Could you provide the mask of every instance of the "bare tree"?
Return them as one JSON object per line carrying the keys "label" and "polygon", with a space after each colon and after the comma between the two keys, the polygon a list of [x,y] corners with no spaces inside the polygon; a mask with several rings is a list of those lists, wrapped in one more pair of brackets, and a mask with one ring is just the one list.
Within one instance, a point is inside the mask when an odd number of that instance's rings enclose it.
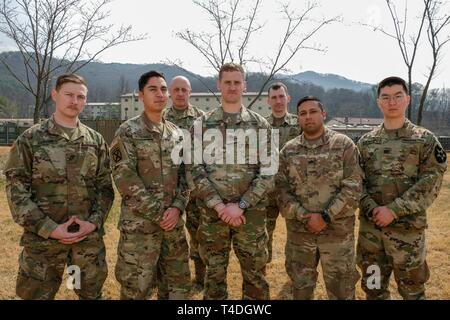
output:
{"label": "bare tree", "polygon": [[125,77],[124,75],[121,75],[119,79],[118,92],[117,92],[119,97],[124,94],[128,93],[130,90],[129,82]]}
{"label": "bare tree", "polygon": [[4,55],[0,60],[19,83],[33,96],[35,101],[34,122],[38,122],[44,107],[49,100],[49,92],[52,79],[57,75],[64,72],[75,72],[98,57],[101,53],[110,48],[128,42],[144,39],[146,35],[133,36],[131,26],[121,26],[114,32],[114,25],[106,23],[109,13],[105,8],[112,0],[95,0],[91,1],[75,0],[0,0],[0,32],[4,34],[15,43],[21,55],[25,71],[23,75],[19,70],[13,70]]}
{"label": "bare tree", "polygon": [[418,113],[417,122],[419,125],[422,123],[424,106],[426,101],[427,95],[431,82],[435,75],[439,64],[442,58],[442,49],[450,40],[450,36],[442,36],[443,31],[450,25],[450,16],[447,12],[442,14],[445,2],[434,0],[424,0],[426,11],[426,15],[428,23],[427,33],[428,37],[428,41],[431,49],[433,60],[428,72],[427,80],[422,93],[418,108]]}
{"label": "bare tree", "polygon": [[[386,0],[386,4],[388,8],[394,29],[394,32],[387,31],[384,27],[365,24],[364,25],[374,29],[374,31],[379,31],[389,37],[394,39],[397,43],[401,53],[404,62],[407,68],[408,76],[408,92],[412,92],[413,79],[412,78],[413,69],[418,48],[419,48],[419,41],[421,37],[426,18],[426,10],[424,6],[422,13],[421,11],[419,23],[416,30],[410,30],[408,22],[408,6],[406,0],[402,15],[400,15],[393,0]],[[408,108],[408,113],[407,117],[411,120],[412,114],[412,100]],[[428,2],[429,0],[424,1]]]}
{"label": "bare tree", "polygon": [[279,33],[282,35],[273,58],[261,56],[256,56],[250,53],[249,45],[256,34],[263,31],[267,24],[259,23],[259,14],[262,4],[262,0],[254,0],[245,6],[242,0],[194,0],[195,4],[207,15],[212,24],[214,32],[198,32],[188,29],[177,33],[178,37],[194,47],[215,71],[219,71],[221,66],[227,62],[235,62],[245,66],[253,63],[259,65],[262,72],[266,74],[266,79],[260,89],[256,98],[251,102],[250,106],[256,102],[266,86],[277,73],[285,69],[290,61],[303,49],[323,51],[323,49],[308,44],[315,34],[326,25],[338,21],[340,17],[324,18],[316,20],[312,19],[313,11],[318,8],[317,2],[308,2],[302,12],[296,12],[290,9],[289,5],[282,4],[280,12],[286,23],[285,28]]}
{"label": "bare tree", "polygon": [[[405,0],[404,10],[401,16],[399,13],[396,6],[392,0],[385,0],[390,14],[394,29],[394,32],[389,32],[381,26],[375,26],[364,24],[392,38],[397,42],[404,62],[407,68],[408,74],[408,88],[411,95],[413,91],[413,82],[412,77],[416,55],[419,48],[424,46],[422,45],[421,36],[426,30],[428,37],[428,46],[425,47],[431,49],[432,58],[432,62],[426,75],[427,81],[421,93],[417,108],[417,124],[422,124],[424,108],[428,92],[431,82],[435,75],[442,57],[442,47],[450,41],[449,37],[444,38],[442,35],[445,28],[450,24],[449,15],[446,13],[442,14],[443,8],[447,5],[447,1],[433,0],[423,0],[423,6],[417,14],[418,22],[415,30],[410,30],[408,22],[408,8],[407,1]],[[412,120],[413,101],[411,101],[408,111],[408,118]]]}
{"label": "bare tree", "polygon": [[12,118],[16,116],[17,114],[17,106],[12,102],[8,99],[6,97],[0,96],[0,117],[5,118]]}

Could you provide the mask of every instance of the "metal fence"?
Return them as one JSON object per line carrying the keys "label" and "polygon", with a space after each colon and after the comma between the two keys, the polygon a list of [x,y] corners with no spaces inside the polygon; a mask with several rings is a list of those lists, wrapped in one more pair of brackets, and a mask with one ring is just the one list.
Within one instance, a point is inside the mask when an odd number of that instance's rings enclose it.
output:
{"label": "metal fence", "polygon": [[438,137],[441,144],[444,149],[445,150],[449,152],[450,152],[450,136],[440,136]]}
{"label": "metal fence", "polygon": [[[18,136],[31,126],[32,122],[26,125],[17,121],[11,120],[6,121],[2,121],[0,124],[0,145],[12,145]],[[112,141],[115,133],[118,128],[123,121],[119,120],[97,120],[95,121],[82,121],[82,123],[99,132],[104,137],[109,145]]]}
{"label": "metal fence", "polygon": [[86,121],[86,119],[83,123],[93,129],[100,133],[104,138],[109,145],[112,141],[114,137],[116,131],[120,125],[123,121],[121,120],[92,120]]}
{"label": "metal fence", "polygon": [[[0,145],[11,145],[20,134],[27,129],[31,125],[24,126],[22,122],[12,120],[4,121],[0,122]],[[84,120],[83,123],[93,129],[99,132],[104,138],[109,145],[112,141],[115,133],[118,128],[123,121],[121,120]],[[443,147],[446,151],[450,152],[450,136],[439,136],[438,138]],[[355,135],[348,132],[343,132],[349,136],[356,141],[360,136],[359,132],[354,131]]]}

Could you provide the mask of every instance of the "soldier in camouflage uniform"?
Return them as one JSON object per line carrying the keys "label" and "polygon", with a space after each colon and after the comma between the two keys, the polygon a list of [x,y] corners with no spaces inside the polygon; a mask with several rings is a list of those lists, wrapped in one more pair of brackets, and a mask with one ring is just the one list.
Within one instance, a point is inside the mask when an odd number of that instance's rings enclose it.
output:
{"label": "soldier in camouflage uniform", "polygon": [[281,214],[286,219],[287,239],[285,251],[286,257],[286,270],[293,283],[293,299],[313,299],[317,278],[317,266],[320,259],[327,292],[329,299],[355,299],[355,285],[359,277],[356,269],[354,228],[355,224],[355,215],[362,189],[362,173],[358,162],[359,158],[357,148],[350,138],[324,127],[325,112],[319,99],[308,95],[297,103],[299,123],[303,131],[301,135],[287,143],[280,153],[279,171],[276,177],[276,188],[279,192],[278,202]]}
{"label": "soldier in camouflage uniform", "polygon": [[[195,162],[191,168],[191,172],[201,204],[202,213],[198,236],[200,254],[206,265],[206,273],[204,299],[224,299],[228,298],[226,278],[231,244],[240,263],[243,279],[242,299],[269,299],[269,287],[263,272],[267,259],[267,235],[265,223],[266,192],[273,188],[273,176],[260,174],[262,163],[251,164],[249,160],[250,142],[246,139],[245,150],[234,148],[233,161],[238,153],[246,155],[245,163],[241,164],[216,161],[207,165],[206,160]],[[194,122],[194,147],[196,146],[195,140],[204,141],[199,147],[206,153],[211,144],[203,139],[210,130],[215,130],[223,139],[215,155],[223,160],[227,155],[225,144],[236,145],[236,139],[230,138],[228,129],[253,129],[257,132],[261,129],[270,129],[268,122],[261,116],[245,108],[242,104],[242,94],[245,89],[245,74],[242,66],[231,63],[223,65],[219,73],[218,87],[222,95],[221,107],[215,109]],[[201,128],[200,132],[196,132],[197,125]]]}
{"label": "soldier in camouflage uniform", "polygon": [[[198,108],[189,104],[189,99],[191,92],[191,86],[189,80],[182,76],[173,77],[169,90],[173,105],[163,111],[163,118],[177,125],[179,128],[188,130],[192,127],[194,120],[203,115],[205,113]],[[197,208],[195,190],[191,190],[189,203],[186,208],[186,227],[190,235],[189,250],[190,258],[194,261],[195,273],[195,277],[194,281],[195,287],[199,289],[203,288],[205,270],[205,266],[199,255],[198,250],[197,232],[200,221],[200,212]]]}
{"label": "soldier in camouflage uniform", "polygon": [[425,284],[429,277],[429,270],[426,262],[425,229],[427,227],[426,210],[438,195],[444,173],[447,167],[446,154],[435,136],[429,131],[413,124],[405,118],[405,112],[410,100],[405,81],[397,77],[389,77],[379,83],[377,103],[384,116],[384,122],[381,126],[366,134],[357,142],[361,155],[361,164],[365,174],[363,193],[360,205],[360,226],[357,253],[359,265],[363,274],[362,287],[366,294],[367,299],[390,299],[390,293],[388,289],[390,276],[393,270],[399,291],[403,299],[425,299]]}
{"label": "soldier in camouflage uniform", "polygon": [[[288,141],[298,136],[301,132],[298,122],[297,116],[288,112],[288,105],[291,100],[286,85],[280,82],[276,82],[269,87],[268,92],[268,104],[271,106],[272,114],[265,118],[273,128],[279,130],[279,149],[281,150]],[[266,224],[269,238],[268,245],[268,264],[272,259],[272,251],[273,233],[276,226],[276,221],[279,214],[279,209],[277,203],[277,190],[272,193],[268,194],[268,200],[269,204],[266,210],[267,220]]]}
{"label": "soldier in camouflage uniform", "polygon": [[110,150],[114,181],[122,197],[121,212],[119,223],[120,237],[118,248],[118,259],[115,272],[117,279],[121,285],[121,299],[146,299],[151,293],[154,276],[157,272],[165,285],[159,287],[158,299],[185,299],[189,291],[190,283],[190,275],[188,263],[188,246],[184,229],[184,221],[181,216],[188,202],[189,194],[184,171],[182,166],[173,162],[171,156],[172,150],[183,137],[178,127],[162,118],[162,112],[168,101],[168,89],[163,75],[155,71],[151,71],[142,75],[139,81],[139,96],[144,105],[144,111],[141,115],[131,119],[122,124],[117,131]]}
{"label": "soldier in camouflage uniform", "polygon": [[60,76],[51,95],[56,105],[56,110],[52,117],[32,127],[21,134],[13,145],[4,171],[7,179],[6,192],[13,220],[25,229],[20,242],[23,249],[19,259],[19,269],[16,286],[16,294],[23,299],[53,299],[61,284],[65,266],[79,266],[81,287],[76,287],[78,273],[74,275],[76,293],[80,299],[100,299],[102,287],[107,275],[103,237],[104,232],[103,227],[114,198],[110,171],[108,149],[104,139],[100,134],[79,122],[78,117],[86,104],[87,86],[84,79],[74,74]]}

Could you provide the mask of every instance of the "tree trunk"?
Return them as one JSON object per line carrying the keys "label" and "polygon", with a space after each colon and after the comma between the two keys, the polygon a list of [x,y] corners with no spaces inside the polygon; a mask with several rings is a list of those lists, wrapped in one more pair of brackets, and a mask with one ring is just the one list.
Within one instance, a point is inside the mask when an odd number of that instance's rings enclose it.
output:
{"label": "tree trunk", "polygon": [[411,121],[413,121],[411,117],[412,117],[413,96],[412,87],[412,72],[411,68],[408,68],[408,89],[410,97],[411,97],[410,102],[407,109],[407,118]]}
{"label": "tree trunk", "polygon": [[36,97],[35,95],[35,103],[34,112],[33,116],[34,124],[37,124],[39,122],[40,116],[41,105],[40,104],[40,98],[38,94]]}
{"label": "tree trunk", "polygon": [[417,118],[417,125],[421,125],[423,116],[423,111],[427,96],[427,95],[429,88],[431,82],[437,65],[437,57],[435,57],[433,63],[433,64],[430,70],[429,76],[427,80],[427,82],[422,93],[418,109]]}

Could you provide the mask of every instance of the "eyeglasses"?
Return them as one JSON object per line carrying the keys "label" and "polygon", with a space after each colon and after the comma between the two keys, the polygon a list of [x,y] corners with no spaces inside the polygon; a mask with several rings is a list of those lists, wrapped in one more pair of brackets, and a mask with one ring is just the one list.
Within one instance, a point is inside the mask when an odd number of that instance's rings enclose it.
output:
{"label": "eyeglasses", "polygon": [[402,95],[388,96],[383,96],[378,99],[380,99],[382,103],[386,103],[386,104],[392,101],[395,103],[397,103],[401,101],[405,98],[405,95],[401,94]]}

